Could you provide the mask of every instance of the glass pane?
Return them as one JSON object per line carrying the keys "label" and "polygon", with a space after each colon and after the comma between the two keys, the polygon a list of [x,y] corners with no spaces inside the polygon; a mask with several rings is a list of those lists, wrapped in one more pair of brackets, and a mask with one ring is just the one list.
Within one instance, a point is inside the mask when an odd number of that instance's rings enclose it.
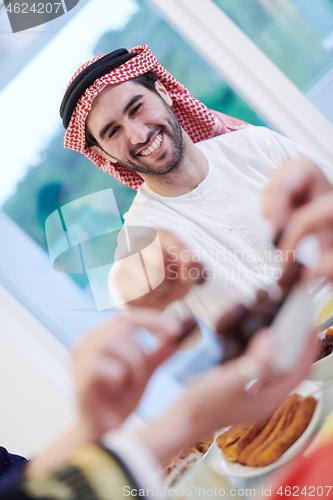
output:
{"label": "glass pane", "polygon": [[[50,22],[39,31],[30,34],[38,43],[38,49],[22,51],[21,71],[11,80],[7,65],[11,55],[15,60],[19,50],[19,39],[23,47],[28,38],[28,33],[9,34],[10,25],[2,7],[0,22],[5,29],[0,35],[0,48],[3,47],[0,64],[6,66],[7,83],[0,94],[0,107],[7,120],[2,120],[0,135],[2,142],[2,165],[6,166],[2,173],[0,188],[0,200],[2,211],[11,219],[5,223],[12,233],[7,239],[7,245],[24,245],[24,238],[29,237],[29,248],[37,244],[48,259],[45,231],[45,220],[62,207],[106,189],[112,189],[121,217],[127,211],[132,202],[135,192],[124,186],[110,176],[100,171],[82,155],[63,148],[63,131],[58,110],[63,93],[69,79],[79,65],[95,55],[106,53],[123,46],[129,48],[142,43],[147,43],[163,65],[190,89],[191,93],[213,108],[255,124],[263,124],[262,120],[250,106],[230,87],[212,67],[203,59],[143,0],[124,0],[121,4],[117,1],[92,0],[87,2],[70,21],[60,27]],[[73,266],[71,275],[57,276],[58,286],[68,288],[69,278],[78,295],[73,304],[67,304],[67,310],[75,309],[78,320],[73,330],[73,322],[66,319],[58,309],[64,307],[60,299],[65,293],[60,289],[53,289],[54,295],[48,306],[45,302],[47,296],[48,282],[42,285],[43,275],[31,276],[31,285],[28,293],[22,289],[21,297],[31,296],[29,304],[32,310],[39,311],[37,304],[44,303],[43,321],[51,325],[54,332],[70,343],[82,326],[96,322],[97,311],[87,273],[76,271],[83,268]],[[9,262],[3,271],[3,279],[8,285],[13,279]],[[22,257],[26,270],[32,269],[25,253]],[[9,248],[5,257],[10,260],[15,251]],[[19,290],[24,283],[12,284],[10,288]],[[52,27],[60,32],[49,37]],[[11,47],[10,41],[12,36],[19,37]],[[80,320],[80,309],[85,311]],[[89,297],[90,307],[85,303]],[[43,38],[43,29],[48,39]],[[18,275],[24,275],[22,269]]]}
{"label": "glass pane", "polygon": [[331,121],[333,121],[333,0],[237,0],[212,0],[291,80],[294,84],[306,94]]}
{"label": "glass pane", "polygon": [[257,125],[264,125],[263,119],[259,117],[253,108],[247,104],[209,64],[177,33],[171,27],[150,5],[143,0],[136,0],[137,10],[123,30],[110,30],[102,36],[95,49],[96,55],[105,53],[116,47],[124,47],[129,48],[141,44],[147,44],[163,66],[190,90],[191,94],[211,108],[236,117]]}
{"label": "glass pane", "polygon": [[[144,0],[90,0],[51,38],[38,38],[38,50],[25,50],[22,54],[20,71],[6,72],[6,80],[0,93],[1,116],[5,116],[0,125],[2,171],[0,187],[0,224],[3,241],[0,247],[0,280],[63,342],[69,346],[82,330],[115,312],[114,308],[98,310],[94,294],[94,286],[81,263],[84,237],[83,225],[78,225],[83,215],[91,217],[90,205],[82,206],[94,198],[94,194],[111,189],[120,215],[117,226],[107,231],[118,231],[121,218],[131,204],[136,193],[101,171],[83,156],[63,147],[63,130],[59,114],[59,106],[68,81],[79,66],[96,55],[103,54],[120,47],[130,48],[143,43],[148,44],[159,60],[174,76],[187,86],[193,95],[203,101],[210,107],[260,126],[265,123],[257,114],[200,55],[195,52]],[[164,395],[164,404],[170,392],[170,399],[185,380],[197,372],[218,361],[221,351],[207,328],[199,348],[179,354],[152,382],[141,409],[143,415],[152,415],[161,403],[155,401],[156,391]],[[0,67],[18,53],[18,43],[10,45],[11,35],[3,8],[0,19]],[[52,245],[52,261],[68,250],[72,250],[67,270],[70,274],[56,272],[52,267],[48,252],[46,236]],[[106,233],[104,213],[93,213],[96,230],[92,229],[95,239]],[[52,20],[44,31],[57,30]],[[17,34],[23,45],[29,34]],[[169,392],[159,388],[168,379]],[[70,234],[74,226],[76,239]],[[173,390],[170,377],[175,381]],[[49,231],[45,235],[45,222]]]}

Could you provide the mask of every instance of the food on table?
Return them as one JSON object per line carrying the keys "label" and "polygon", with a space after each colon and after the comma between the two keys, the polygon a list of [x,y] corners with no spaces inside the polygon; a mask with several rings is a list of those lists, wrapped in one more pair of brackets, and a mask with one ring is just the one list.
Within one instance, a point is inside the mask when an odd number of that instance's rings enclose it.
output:
{"label": "food on table", "polygon": [[231,445],[227,446],[223,449],[223,453],[227,460],[231,462],[237,462],[239,455],[246,446],[253,441],[254,438],[260,433],[267,423],[267,419],[266,421],[255,422],[251,424],[248,428],[240,437],[236,442]]}
{"label": "food on table", "polygon": [[333,313],[333,297],[322,309],[317,319],[317,323],[319,324],[321,323],[330,317]]}
{"label": "food on table", "polygon": [[248,429],[249,425],[250,424],[241,424],[239,425],[235,425],[231,427],[225,432],[219,436],[218,437],[216,441],[218,446],[222,449],[232,444],[239,439],[244,432]]}
{"label": "food on table", "polygon": [[281,295],[278,299],[270,297],[266,291],[262,290],[258,290],[256,299],[248,307],[240,303],[221,317],[216,326],[216,332],[225,339],[224,348],[224,361],[232,359],[241,355],[245,350],[247,345],[253,336],[258,330],[271,324],[290,291],[300,278],[303,267],[298,261],[290,263],[283,273],[279,281]]}
{"label": "food on table", "polygon": [[295,405],[299,398],[298,394],[293,394],[295,395],[287,397],[274,413],[262,431],[240,454],[238,462],[242,464],[251,466],[252,456],[255,450],[258,450],[261,445],[269,438],[273,438],[275,432],[276,433],[284,426],[287,421],[286,419],[292,414],[292,407]]}
{"label": "food on table", "polygon": [[277,435],[266,447],[264,442],[262,448],[259,452],[256,452],[256,456],[254,460],[254,465],[263,467],[275,461],[299,438],[306,428],[313,414],[316,403],[315,398],[307,398],[300,401],[291,422],[282,433]]}
{"label": "food on table", "polygon": [[324,337],[317,340],[318,344],[318,356],[317,360],[320,360],[324,358],[333,352],[333,337],[332,333],[328,333],[328,332],[332,332],[332,330],[327,330],[325,335]]}
{"label": "food on table", "polygon": [[[215,437],[213,433],[204,437],[196,443],[192,443],[188,448],[183,449],[172,459],[167,463],[163,465],[162,470],[162,477],[165,479],[175,468],[180,466],[183,460],[193,453],[203,455],[206,453],[213,442]],[[186,468],[190,467],[195,461],[194,459],[193,461],[187,463]]]}
{"label": "food on table", "polygon": [[[224,456],[228,461],[237,462],[243,465],[254,467],[264,467],[274,462],[302,435],[309,423],[316,407],[317,401],[312,397],[302,398],[298,393],[287,397],[267,422],[255,422],[249,426],[244,428],[243,434],[239,433],[240,426],[233,426],[217,438],[217,444],[222,450]],[[229,444],[228,436],[233,436],[240,435],[232,444]]]}

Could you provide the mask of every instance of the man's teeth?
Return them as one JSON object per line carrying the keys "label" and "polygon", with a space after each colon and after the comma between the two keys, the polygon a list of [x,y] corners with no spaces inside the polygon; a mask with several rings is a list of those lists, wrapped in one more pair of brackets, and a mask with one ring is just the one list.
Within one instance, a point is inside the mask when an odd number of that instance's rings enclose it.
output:
{"label": "man's teeth", "polygon": [[162,141],[162,133],[159,133],[154,141],[149,148],[148,148],[140,153],[140,155],[147,156],[157,151]]}

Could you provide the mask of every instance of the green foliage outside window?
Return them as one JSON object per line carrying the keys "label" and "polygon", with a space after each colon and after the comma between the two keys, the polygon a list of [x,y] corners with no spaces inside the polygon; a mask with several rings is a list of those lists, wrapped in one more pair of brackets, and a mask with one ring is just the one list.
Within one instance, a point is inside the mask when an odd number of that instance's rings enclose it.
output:
{"label": "green foliage outside window", "polygon": [[332,54],[324,48],[323,40],[333,29],[333,0],[212,0],[300,89],[304,89],[322,71],[333,62]]}

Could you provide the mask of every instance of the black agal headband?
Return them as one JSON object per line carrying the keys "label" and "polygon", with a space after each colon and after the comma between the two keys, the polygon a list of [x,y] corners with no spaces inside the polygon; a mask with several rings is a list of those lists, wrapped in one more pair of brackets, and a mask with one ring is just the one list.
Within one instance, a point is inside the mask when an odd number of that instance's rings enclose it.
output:
{"label": "black agal headband", "polygon": [[136,53],[129,53],[126,49],[122,48],[114,51],[104,56],[85,68],[82,72],[77,75],[68,87],[63,98],[60,109],[60,115],[63,121],[63,124],[66,130],[70,121],[75,107],[79,99],[84,93],[95,81],[111,71],[125,63],[130,59],[137,55]]}

